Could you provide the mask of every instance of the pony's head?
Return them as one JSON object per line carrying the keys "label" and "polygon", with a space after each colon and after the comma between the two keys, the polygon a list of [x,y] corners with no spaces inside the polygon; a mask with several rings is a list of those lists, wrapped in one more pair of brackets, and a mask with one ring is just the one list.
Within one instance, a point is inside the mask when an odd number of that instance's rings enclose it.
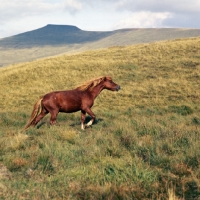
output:
{"label": "pony's head", "polygon": [[111,77],[105,76],[103,79],[102,84],[104,85],[104,89],[106,89],[114,91],[118,91],[120,88],[120,86],[118,84],[114,83]]}

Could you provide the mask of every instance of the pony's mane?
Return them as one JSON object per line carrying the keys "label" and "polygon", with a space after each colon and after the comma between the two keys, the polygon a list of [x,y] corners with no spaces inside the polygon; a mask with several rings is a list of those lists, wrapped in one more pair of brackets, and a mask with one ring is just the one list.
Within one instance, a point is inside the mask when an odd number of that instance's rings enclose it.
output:
{"label": "pony's mane", "polygon": [[112,80],[111,77],[103,76],[102,77],[96,78],[86,82],[76,88],[77,89],[82,91],[89,90],[95,87],[101,83],[105,78],[109,80]]}

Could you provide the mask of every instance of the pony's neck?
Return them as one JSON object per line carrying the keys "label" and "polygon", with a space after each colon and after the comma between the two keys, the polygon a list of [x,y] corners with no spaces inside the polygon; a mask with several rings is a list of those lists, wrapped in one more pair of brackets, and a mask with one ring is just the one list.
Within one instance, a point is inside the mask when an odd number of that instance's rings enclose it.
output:
{"label": "pony's neck", "polygon": [[105,87],[101,84],[98,85],[92,89],[91,93],[94,99],[97,97],[104,88]]}

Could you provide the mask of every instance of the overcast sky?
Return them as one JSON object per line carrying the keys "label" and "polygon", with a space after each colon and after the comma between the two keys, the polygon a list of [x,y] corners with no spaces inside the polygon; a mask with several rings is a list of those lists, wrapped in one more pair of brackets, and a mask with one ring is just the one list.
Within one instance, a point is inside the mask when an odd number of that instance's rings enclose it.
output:
{"label": "overcast sky", "polygon": [[164,28],[168,27],[195,28],[200,28],[200,0],[0,0],[0,38],[6,37],[32,30],[42,27],[48,24],[74,25],[83,30],[102,31],[114,30],[124,28]]}

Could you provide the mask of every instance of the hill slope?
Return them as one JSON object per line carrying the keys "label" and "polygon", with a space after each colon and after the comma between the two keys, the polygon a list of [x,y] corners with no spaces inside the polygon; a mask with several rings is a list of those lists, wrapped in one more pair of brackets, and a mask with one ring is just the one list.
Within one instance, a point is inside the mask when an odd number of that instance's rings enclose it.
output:
{"label": "hill slope", "polygon": [[[1,87],[0,104],[0,171],[1,177],[0,194],[1,199],[111,199],[168,199],[172,196],[177,199],[198,199],[200,195],[200,107],[200,38],[192,38],[172,41],[122,47],[114,47],[102,50],[95,50],[75,55],[66,55],[38,60],[7,67],[0,68],[0,83]],[[109,75],[122,87],[119,92],[104,91],[98,96],[92,109],[97,118],[96,122],[92,127],[81,132],[80,125],[80,112],[68,114],[59,114],[57,120],[60,126],[48,127],[49,115],[44,118],[37,128],[31,128],[24,132],[19,132],[29,119],[33,105],[39,97],[48,92],[56,90],[73,89],[78,85],[88,80],[103,75]]]}
{"label": "hill slope", "polygon": [[57,55],[63,53],[72,53],[79,52],[87,50],[105,48],[112,46],[122,45],[127,45],[152,42],[164,40],[168,40],[180,38],[193,37],[200,36],[200,29],[124,29],[112,31],[105,32],[97,31],[84,31],[74,26],[62,25],[47,25],[47,26],[31,31],[10,37],[6,38],[0,40],[0,66],[3,66],[15,63],[27,61],[43,57]]}

